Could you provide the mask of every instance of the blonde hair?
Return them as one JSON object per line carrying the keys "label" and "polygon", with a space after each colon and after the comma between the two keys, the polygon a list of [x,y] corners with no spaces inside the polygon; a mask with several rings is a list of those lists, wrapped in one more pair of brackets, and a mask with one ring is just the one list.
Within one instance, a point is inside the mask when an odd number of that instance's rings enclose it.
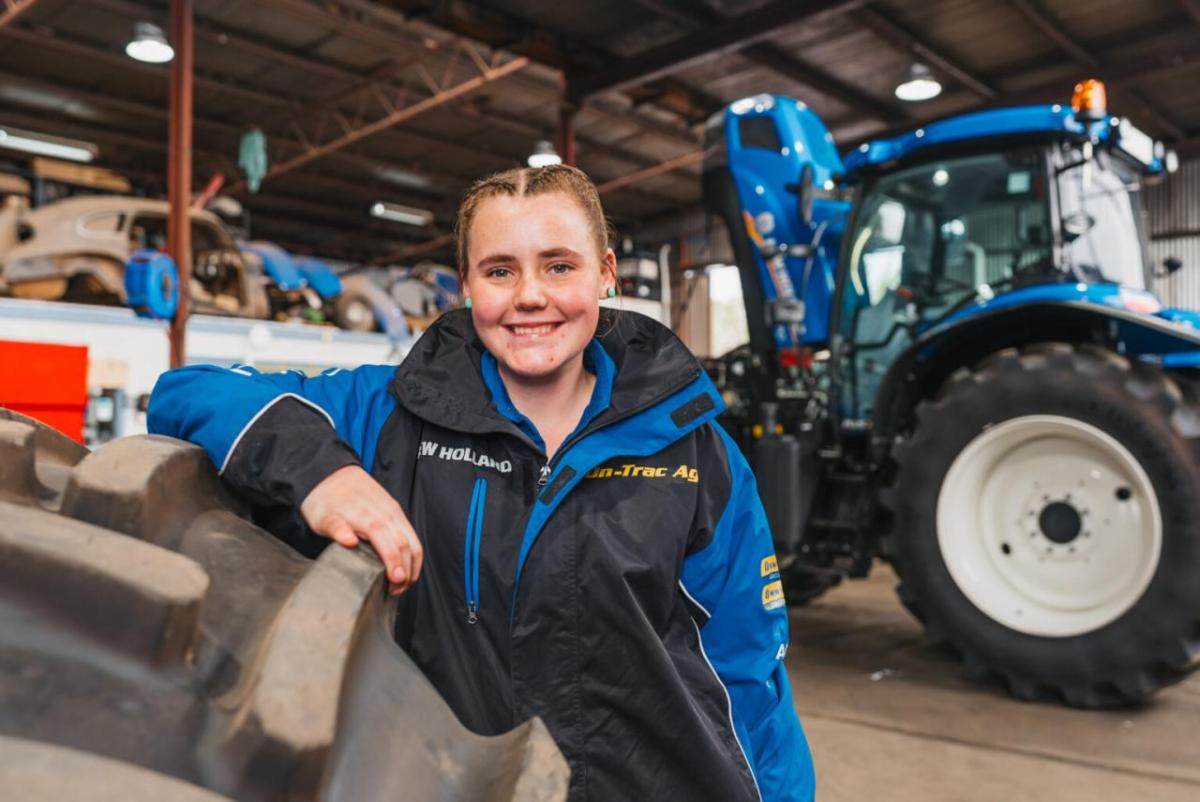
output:
{"label": "blonde hair", "polygon": [[559,164],[542,167],[517,168],[497,173],[476,182],[468,189],[459,207],[455,231],[459,278],[465,277],[468,271],[468,235],[479,205],[485,199],[499,196],[526,197],[554,192],[562,192],[572,197],[582,209],[594,239],[598,255],[602,262],[610,239],[610,228],[604,214],[597,189],[591,180],[583,171],[571,166]]}

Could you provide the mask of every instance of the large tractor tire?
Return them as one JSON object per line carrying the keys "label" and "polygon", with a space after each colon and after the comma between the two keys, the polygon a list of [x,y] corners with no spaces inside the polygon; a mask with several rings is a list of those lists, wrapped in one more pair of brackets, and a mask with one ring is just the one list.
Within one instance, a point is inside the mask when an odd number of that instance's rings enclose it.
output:
{"label": "large tractor tire", "polygon": [[203,450],[168,438],[144,436],[115,440],[93,453],[28,418],[0,410],[0,798],[36,802],[71,799],[199,802],[433,800],[546,802],[565,799],[569,771],[543,724],[535,719],[497,737],[468,733],[392,637],[392,612],[378,559],[366,549],[327,548],[315,561],[300,556],[239,515],[239,505],[223,488]]}
{"label": "large tractor tire", "polygon": [[893,511],[893,529],[885,545],[900,577],[899,596],[925,626],[930,641],[948,644],[961,655],[970,676],[999,676],[1019,699],[1060,700],[1077,707],[1100,707],[1136,703],[1195,669],[1200,652],[1200,407],[1190,389],[1162,371],[1095,347],[1048,344],[997,353],[973,370],[962,369],[951,376],[934,400],[920,404],[914,431],[895,448],[896,478],[884,501]]}

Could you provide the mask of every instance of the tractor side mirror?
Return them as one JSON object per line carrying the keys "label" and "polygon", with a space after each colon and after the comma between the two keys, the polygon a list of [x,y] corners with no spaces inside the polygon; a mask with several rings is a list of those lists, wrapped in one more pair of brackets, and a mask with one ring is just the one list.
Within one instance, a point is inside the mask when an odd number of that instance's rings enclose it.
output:
{"label": "tractor side mirror", "polygon": [[1161,268],[1155,268],[1153,271],[1153,278],[1165,278],[1175,273],[1183,267],[1183,262],[1177,257],[1171,256],[1163,260]]}
{"label": "tractor side mirror", "polygon": [[785,189],[797,195],[798,203],[798,211],[801,222],[807,225],[811,224],[815,191],[812,163],[804,163],[798,181],[794,183],[788,183],[784,185]]}
{"label": "tractor side mirror", "polygon": [[798,206],[801,222],[807,225],[812,223],[813,216],[813,208],[815,193],[813,170],[811,163],[807,163],[802,167],[799,184]]}

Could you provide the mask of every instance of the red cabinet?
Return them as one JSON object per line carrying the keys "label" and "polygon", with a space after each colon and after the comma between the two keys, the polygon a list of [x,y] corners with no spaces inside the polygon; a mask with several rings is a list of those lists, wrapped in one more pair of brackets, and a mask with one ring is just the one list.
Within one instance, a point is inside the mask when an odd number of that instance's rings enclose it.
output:
{"label": "red cabinet", "polygon": [[44,422],[82,443],[87,395],[88,350],[86,346],[61,345],[0,340],[0,406],[19,412]]}

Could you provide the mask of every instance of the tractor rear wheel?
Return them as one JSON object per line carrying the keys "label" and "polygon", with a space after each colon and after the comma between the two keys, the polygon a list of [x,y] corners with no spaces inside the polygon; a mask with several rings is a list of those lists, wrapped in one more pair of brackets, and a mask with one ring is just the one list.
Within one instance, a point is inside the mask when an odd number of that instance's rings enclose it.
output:
{"label": "tractor rear wheel", "polygon": [[0,409],[0,798],[42,802],[76,798],[215,802],[220,799],[341,802],[402,799],[546,802],[565,799],[569,771],[545,727],[536,719],[494,738],[468,733],[392,637],[393,607],[385,592],[381,564],[371,552],[330,546],[315,561],[302,557],[242,517],[202,449],[166,437],[124,437],[92,452],[28,418]]}
{"label": "tractor rear wheel", "polygon": [[893,511],[893,527],[887,547],[900,578],[899,597],[925,624],[928,638],[954,647],[973,676],[998,675],[1014,695],[1027,699],[1061,699],[1074,706],[1097,707],[1137,702],[1188,673],[1200,658],[1200,406],[1175,379],[1158,369],[1095,347],[1048,344],[997,353],[973,370],[959,369],[934,398],[918,407],[915,429],[895,448],[896,478],[885,499]]}

